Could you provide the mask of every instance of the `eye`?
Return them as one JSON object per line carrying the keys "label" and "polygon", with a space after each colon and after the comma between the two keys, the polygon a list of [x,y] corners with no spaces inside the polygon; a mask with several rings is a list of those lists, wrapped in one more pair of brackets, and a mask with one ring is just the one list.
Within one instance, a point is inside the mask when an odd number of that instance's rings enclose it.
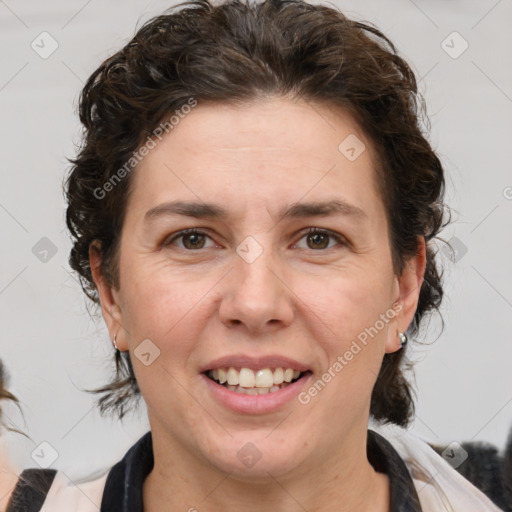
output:
{"label": "eye", "polygon": [[177,245],[175,242],[181,239],[182,241],[182,245],[180,248],[188,250],[196,250],[205,248],[205,242],[206,238],[210,238],[207,234],[199,230],[195,229],[188,229],[182,231],[178,233],[168,240],[164,242],[165,246],[173,245]]}
{"label": "eye", "polygon": [[319,250],[324,249],[329,249],[333,247],[333,245],[329,245],[329,239],[334,240],[339,245],[343,246],[347,245],[343,237],[333,232],[316,228],[308,228],[302,235],[301,239],[305,238],[308,245],[307,249]]}
{"label": "eye", "polygon": [[[301,235],[301,240],[306,238],[307,247],[298,247],[302,249],[324,250],[333,248],[336,244],[342,246],[346,246],[347,244],[344,237],[328,230],[324,230],[316,228],[309,228]],[[206,246],[206,240],[211,238],[204,232],[193,228],[178,232],[164,243],[165,246],[174,245],[186,250],[191,251],[203,249],[211,247]],[[181,244],[177,243],[181,240]],[[332,244],[333,240],[336,243]]]}

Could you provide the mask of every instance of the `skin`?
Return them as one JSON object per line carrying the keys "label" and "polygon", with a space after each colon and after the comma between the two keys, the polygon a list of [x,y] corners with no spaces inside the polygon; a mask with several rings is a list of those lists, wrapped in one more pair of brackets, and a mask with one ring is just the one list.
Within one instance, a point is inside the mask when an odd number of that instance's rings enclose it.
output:
{"label": "skin", "polygon": [[19,476],[17,471],[9,460],[9,456],[4,445],[3,439],[0,439],[0,512],[5,512],[11,496]]}
{"label": "skin", "polygon": [[[260,510],[265,507],[279,511],[389,510],[388,477],[374,471],[365,454],[371,394],[384,354],[400,350],[398,331],[405,331],[414,316],[425,267],[425,245],[420,238],[418,254],[409,260],[400,277],[393,272],[387,219],[375,176],[375,157],[371,144],[356,122],[345,111],[281,97],[255,101],[242,107],[223,104],[200,104],[142,160],[135,172],[121,236],[118,287],[111,286],[100,273],[101,257],[96,244],[91,244],[90,261],[111,339],[116,335],[119,349],[133,351],[148,337],[160,350],[160,356],[148,367],[132,356],[135,373],[147,406],[156,463],[143,488],[144,510],[151,512],[176,507],[206,511]],[[235,413],[212,399],[199,370],[217,357],[235,354],[263,355],[280,354],[308,364],[315,381],[347,350],[360,333],[396,304],[401,310],[306,406],[294,399],[274,413],[259,415]],[[162,215],[145,224],[144,214],[161,203],[177,200],[215,202],[229,209],[229,216],[224,220]],[[361,216],[343,214],[279,220],[276,212],[292,203],[340,199],[362,210]],[[354,161],[349,161],[337,148],[350,133],[365,143],[366,150]],[[253,263],[247,263],[235,250],[248,235],[255,238],[264,251]],[[253,467],[244,467],[236,454],[248,441],[254,444],[263,456]],[[197,227],[208,234],[204,239],[173,238],[180,230]],[[345,240],[305,235],[304,228],[330,229]]]}

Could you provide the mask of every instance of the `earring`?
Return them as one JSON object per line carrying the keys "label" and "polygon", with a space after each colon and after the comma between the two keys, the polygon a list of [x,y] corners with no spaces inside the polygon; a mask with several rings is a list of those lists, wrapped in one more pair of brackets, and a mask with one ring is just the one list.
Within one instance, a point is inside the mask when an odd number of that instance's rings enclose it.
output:
{"label": "earring", "polygon": [[401,347],[402,347],[407,343],[408,339],[406,334],[401,332],[398,333],[398,334],[400,342]]}
{"label": "earring", "polygon": [[119,348],[118,349],[116,338],[117,338],[117,334],[115,334],[114,337],[113,344],[116,351],[116,354],[121,352],[120,351]]}

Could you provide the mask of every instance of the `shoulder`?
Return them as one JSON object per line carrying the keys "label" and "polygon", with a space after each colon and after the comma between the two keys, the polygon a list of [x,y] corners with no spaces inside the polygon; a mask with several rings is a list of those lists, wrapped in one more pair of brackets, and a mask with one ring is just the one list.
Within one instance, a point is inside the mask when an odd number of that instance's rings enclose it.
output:
{"label": "shoulder", "polygon": [[42,507],[40,512],[53,512],[65,510],[72,510],[78,512],[97,512],[100,508],[104,489],[109,470],[108,469],[101,472],[100,476],[96,475],[85,481],[74,481],[67,477],[65,473],[61,472],[56,473],[55,478]]}
{"label": "shoulder", "polygon": [[[60,512],[64,511],[83,512],[97,512],[102,509],[111,511],[115,508],[111,504],[128,503],[137,503],[141,501],[142,482],[153,466],[152,441],[150,431],[133,445],[119,462],[111,467],[105,468],[83,479],[70,478],[66,471],[59,471],[52,469],[27,469],[22,472],[6,512]],[[128,510],[139,510],[133,507]]]}
{"label": "shoulder", "polygon": [[103,490],[108,470],[104,471],[101,475],[95,475],[85,481],[73,481],[63,472],[50,469],[26,469],[21,474],[8,504],[6,512],[52,512],[66,510],[72,510],[78,512],[97,512],[100,507]]}
{"label": "shoulder", "polygon": [[6,512],[16,512],[21,511],[26,512],[39,511],[53,482],[57,470],[47,469],[24,469],[14,483],[11,495],[7,505]]}
{"label": "shoulder", "polygon": [[393,425],[385,425],[372,423],[370,428],[380,434],[394,447],[406,465],[415,485],[423,510],[464,512],[471,510],[482,512],[500,512],[499,508],[485,495],[455,470],[450,464],[431,448],[427,442],[403,428]]}
{"label": "shoulder", "polygon": [[508,446],[503,454],[494,446],[487,442],[481,441],[475,441],[463,442],[459,445],[450,446],[446,448],[435,444],[429,443],[436,453],[450,457],[460,455],[456,460],[455,470],[468,480],[500,507],[507,509],[512,506],[512,467],[511,438]]}

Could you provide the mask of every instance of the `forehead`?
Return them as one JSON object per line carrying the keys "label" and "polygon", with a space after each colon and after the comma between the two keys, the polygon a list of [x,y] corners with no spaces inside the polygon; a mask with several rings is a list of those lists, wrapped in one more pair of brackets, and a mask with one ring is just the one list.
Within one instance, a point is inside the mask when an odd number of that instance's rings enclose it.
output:
{"label": "forehead", "polygon": [[269,212],[281,210],[281,205],[273,204],[281,199],[288,203],[297,202],[303,197],[313,201],[338,194],[362,209],[372,208],[379,193],[376,183],[373,148],[354,118],[341,109],[307,102],[279,98],[255,101],[244,105],[200,103],[179,121],[144,158],[137,168],[133,177],[132,200],[144,207],[186,196],[189,199],[209,201],[214,196],[227,207],[241,210],[252,202],[265,203]]}

